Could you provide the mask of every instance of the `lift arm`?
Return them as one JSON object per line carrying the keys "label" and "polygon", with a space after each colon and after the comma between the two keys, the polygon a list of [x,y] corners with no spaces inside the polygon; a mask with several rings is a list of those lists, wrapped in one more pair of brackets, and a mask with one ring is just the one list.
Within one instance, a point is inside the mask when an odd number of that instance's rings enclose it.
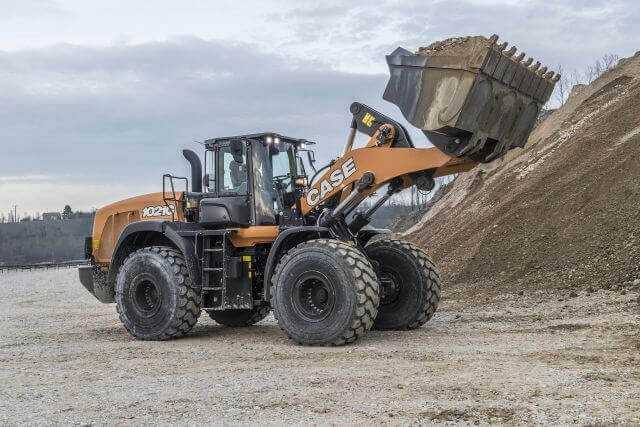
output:
{"label": "lift arm", "polygon": [[309,189],[301,201],[301,211],[304,216],[323,209],[330,202],[336,203],[335,197],[339,196],[339,203],[334,212],[344,203],[348,201],[354,206],[343,206],[354,208],[365,198],[388,183],[394,182],[396,191],[418,184],[422,178],[430,179],[441,176],[467,171],[476,166],[475,162],[449,156],[436,148],[423,148],[391,147],[396,131],[393,125],[385,124],[374,133],[365,147],[348,151],[341,156]]}

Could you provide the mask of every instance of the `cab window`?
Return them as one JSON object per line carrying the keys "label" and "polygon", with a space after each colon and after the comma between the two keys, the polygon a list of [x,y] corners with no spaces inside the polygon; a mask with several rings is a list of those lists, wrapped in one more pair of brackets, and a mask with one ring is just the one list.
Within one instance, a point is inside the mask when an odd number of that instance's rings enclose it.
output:
{"label": "cab window", "polygon": [[207,188],[207,191],[212,192],[216,191],[215,183],[216,179],[216,175],[215,173],[216,169],[215,160],[215,150],[207,150],[205,159],[206,165],[205,169],[206,171],[206,176],[207,180],[204,183]]}
{"label": "cab window", "polygon": [[290,162],[289,151],[279,151],[272,155],[271,161],[272,163],[274,185],[279,183],[285,191],[291,191],[292,177],[291,166]]}
{"label": "cab window", "polygon": [[220,195],[247,195],[247,174],[246,147],[241,156],[234,157],[229,147],[221,147],[219,154],[219,169],[218,174],[220,185]]}

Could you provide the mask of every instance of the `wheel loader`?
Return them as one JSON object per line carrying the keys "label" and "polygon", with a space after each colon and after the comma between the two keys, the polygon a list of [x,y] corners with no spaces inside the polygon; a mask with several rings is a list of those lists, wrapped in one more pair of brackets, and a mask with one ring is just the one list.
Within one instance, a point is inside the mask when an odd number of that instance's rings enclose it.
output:
{"label": "wheel loader", "polygon": [[[399,48],[386,57],[391,74],[382,98],[398,106],[407,121],[422,131],[435,147],[418,149],[402,124],[357,101],[349,107],[353,118],[345,147],[341,155],[316,171],[313,142],[270,132],[212,138],[205,142],[204,170],[199,156],[191,150],[182,151],[191,168],[191,179],[164,174],[161,192],[134,197],[97,210],[91,235],[85,243],[89,265],[79,268],[80,283],[102,303],[115,303],[123,325],[133,337],[144,340],[163,340],[183,336],[193,328],[203,310],[218,324],[236,328],[253,325],[273,312],[281,329],[294,342],[306,345],[341,345],[355,341],[370,329],[407,330],[420,327],[434,315],[441,295],[440,273],[424,251],[412,244],[368,225],[373,213],[393,195],[414,185],[423,192],[432,190],[437,177],[470,170],[479,164],[499,158],[511,149],[524,146],[541,109],[550,96],[559,77],[494,37],[479,36],[450,39],[413,52]],[[353,147],[357,131],[369,136],[365,146]],[[367,198],[371,198],[366,209],[358,209]]]}

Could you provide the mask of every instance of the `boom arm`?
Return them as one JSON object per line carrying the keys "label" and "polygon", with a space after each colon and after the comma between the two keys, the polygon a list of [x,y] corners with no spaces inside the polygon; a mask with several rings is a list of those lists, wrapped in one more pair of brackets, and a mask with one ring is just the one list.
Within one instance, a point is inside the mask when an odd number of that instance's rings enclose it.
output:
{"label": "boom arm", "polygon": [[346,217],[352,211],[367,197],[389,183],[389,195],[413,185],[423,187],[426,180],[430,182],[432,178],[470,170],[478,164],[475,162],[449,156],[435,148],[392,147],[397,131],[393,124],[385,123],[376,130],[365,147],[348,151],[335,161],[331,166],[309,189],[300,202],[303,216],[321,212],[330,205],[333,209],[321,215],[320,225],[328,225]]}
{"label": "boom arm", "polygon": [[471,162],[461,162],[457,159],[448,156],[436,148],[400,148],[378,147],[366,147],[353,150],[347,153],[333,164],[316,183],[311,186],[305,198],[301,200],[302,214],[307,215],[315,209],[322,208],[326,201],[331,200],[339,193],[344,193],[345,189],[350,189],[368,173],[373,175],[373,182],[362,191],[364,198],[396,178],[403,179],[403,188],[409,187],[415,183],[411,175],[418,172],[429,174],[433,177],[442,176],[469,170],[478,164]]}

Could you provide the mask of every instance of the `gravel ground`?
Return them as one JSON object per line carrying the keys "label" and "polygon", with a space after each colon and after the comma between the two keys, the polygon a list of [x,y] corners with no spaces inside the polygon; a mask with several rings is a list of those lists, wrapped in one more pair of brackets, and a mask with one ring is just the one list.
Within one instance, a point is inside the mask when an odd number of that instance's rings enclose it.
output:
{"label": "gravel ground", "polygon": [[171,342],[142,342],[133,340],[118,323],[114,305],[101,305],[80,286],[74,269],[0,274],[1,301],[0,368],[0,425],[30,424],[251,423],[451,423],[640,423],[640,315],[637,292],[604,291],[571,293],[567,290],[484,297],[482,290],[456,288],[445,291],[440,311],[427,326],[412,332],[371,332],[355,345],[338,348],[310,348],[293,345],[281,333],[271,317],[253,328],[235,329],[219,327],[205,315],[189,337]]}

